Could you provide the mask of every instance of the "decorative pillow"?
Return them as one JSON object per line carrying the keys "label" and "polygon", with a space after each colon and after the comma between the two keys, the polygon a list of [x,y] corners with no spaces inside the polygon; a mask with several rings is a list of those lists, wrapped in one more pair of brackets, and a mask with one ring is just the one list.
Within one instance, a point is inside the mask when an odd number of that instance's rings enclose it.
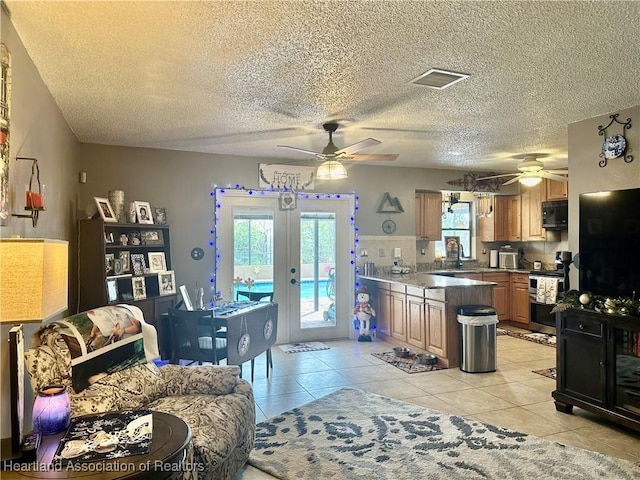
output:
{"label": "decorative pillow", "polygon": [[182,366],[171,364],[161,367],[160,372],[164,379],[165,386],[167,395],[203,394],[224,395],[233,392],[238,382],[240,371],[240,367],[236,366],[222,366],[214,365],[192,366]]}
{"label": "decorative pillow", "polygon": [[155,400],[165,393],[164,380],[158,368],[152,363],[136,366],[129,369],[113,373],[98,380],[88,388],[77,394],[71,396],[72,416],[100,413],[111,411],[130,410],[138,409]]}

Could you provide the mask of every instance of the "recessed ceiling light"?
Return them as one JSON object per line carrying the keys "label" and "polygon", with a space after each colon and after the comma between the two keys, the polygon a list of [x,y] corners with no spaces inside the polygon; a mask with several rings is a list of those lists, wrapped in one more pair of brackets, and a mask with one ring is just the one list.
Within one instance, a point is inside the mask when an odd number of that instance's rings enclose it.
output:
{"label": "recessed ceiling light", "polygon": [[425,86],[431,88],[442,90],[456,83],[469,77],[471,75],[444,70],[434,69],[427,70],[428,71],[413,79],[410,83],[420,86]]}

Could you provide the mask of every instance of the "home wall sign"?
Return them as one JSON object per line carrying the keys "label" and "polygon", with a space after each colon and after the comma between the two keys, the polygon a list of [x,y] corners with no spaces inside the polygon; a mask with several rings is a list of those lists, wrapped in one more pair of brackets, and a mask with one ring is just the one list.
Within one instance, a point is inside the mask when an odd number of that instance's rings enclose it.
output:
{"label": "home wall sign", "polygon": [[498,178],[494,178],[479,180],[477,179],[484,177],[490,177],[495,175],[495,172],[483,173],[481,174],[473,172],[465,173],[462,178],[455,179],[447,182],[450,185],[460,187],[464,190],[472,193],[478,191],[495,192],[499,190],[503,179]]}
{"label": "home wall sign", "polygon": [[[602,147],[602,152],[598,155],[602,158],[599,162],[599,166],[603,169],[607,165],[608,161],[622,156],[625,163],[631,163],[634,157],[630,154],[632,149],[628,149],[626,138],[624,136],[624,131],[631,128],[631,118],[627,118],[626,122],[622,122],[618,120],[619,113],[609,115],[610,121],[606,126],[598,126],[598,135],[605,137]],[[607,136],[607,129],[615,123],[621,125],[621,133]]]}
{"label": "home wall sign", "polygon": [[265,188],[285,189],[297,191],[314,188],[315,172],[315,167],[307,167],[287,165],[259,164],[259,186]]}

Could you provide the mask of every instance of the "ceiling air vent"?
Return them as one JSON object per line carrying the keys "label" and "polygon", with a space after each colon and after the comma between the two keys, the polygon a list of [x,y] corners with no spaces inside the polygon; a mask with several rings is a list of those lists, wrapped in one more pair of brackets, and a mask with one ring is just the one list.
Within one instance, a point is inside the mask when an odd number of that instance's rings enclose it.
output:
{"label": "ceiling air vent", "polygon": [[441,90],[469,77],[470,75],[437,69],[431,69],[411,81],[410,83],[417,85]]}

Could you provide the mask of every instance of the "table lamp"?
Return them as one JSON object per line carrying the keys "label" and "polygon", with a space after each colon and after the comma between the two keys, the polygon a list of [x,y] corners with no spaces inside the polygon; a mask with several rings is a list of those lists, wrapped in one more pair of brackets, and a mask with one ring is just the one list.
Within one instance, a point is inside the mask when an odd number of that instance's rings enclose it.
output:
{"label": "table lamp", "polygon": [[[14,324],[9,333],[9,358],[11,405],[11,458],[20,458],[22,450],[24,409],[24,338],[22,323],[39,323],[67,309],[68,301],[68,241],[45,239],[12,238],[0,240],[0,325]],[[3,448],[3,459],[7,450]]]}

